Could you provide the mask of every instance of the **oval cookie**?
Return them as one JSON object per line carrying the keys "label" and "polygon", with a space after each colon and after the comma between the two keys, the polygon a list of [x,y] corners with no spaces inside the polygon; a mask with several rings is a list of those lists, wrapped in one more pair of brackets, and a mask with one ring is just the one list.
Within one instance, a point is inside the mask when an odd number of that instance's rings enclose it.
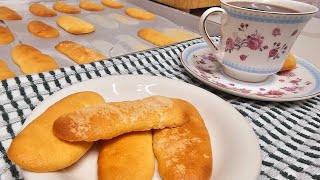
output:
{"label": "oval cookie", "polygon": [[4,6],[0,6],[0,20],[21,20],[22,18],[18,13],[13,10],[9,8]]}
{"label": "oval cookie", "polygon": [[9,29],[4,27],[0,25],[0,45],[4,45],[12,43],[14,41],[14,37],[12,33]]}
{"label": "oval cookie", "polygon": [[53,6],[53,9],[60,12],[70,14],[77,14],[81,12],[79,8],[75,7],[64,2],[58,1],[60,2],[56,2]]}
{"label": "oval cookie", "polygon": [[59,36],[59,34],[58,30],[40,21],[30,21],[27,27],[30,33],[31,33],[36,36],[43,38],[55,38]]}
{"label": "oval cookie", "polygon": [[135,8],[127,8],[125,11],[126,14],[131,17],[142,20],[151,20],[155,18],[156,16],[153,14],[144,10],[139,9]]}
{"label": "oval cookie", "polygon": [[4,80],[6,79],[15,77],[15,74],[7,67],[6,63],[2,60],[0,60],[0,80]]}
{"label": "oval cookie", "polygon": [[79,5],[80,8],[90,11],[103,11],[104,9],[105,8],[101,5],[88,1],[81,1]]}
{"label": "oval cookie", "polygon": [[74,61],[79,64],[83,64],[97,61],[106,59],[107,58],[103,55],[94,50],[81,45],[73,42],[71,41],[62,41],[56,46],[55,47],[59,52],[67,56]]}
{"label": "oval cookie", "polygon": [[66,31],[72,34],[84,34],[91,33],[91,32],[95,31],[95,27],[91,24],[79,18],[74,17],[70,16],[60,16],[57,20],[57,24]]}
{"label": "oval cookie", "polygon": [[59,68],[58,64],[57,64],[53,58],[47,55],[42,53],[42,52],[31,46],[23,44],[22,44],[15,46],[12,51],[12,60],[20,67],[21,71],[25,74],[30,74],[44,72],[52,70]]}
{"label": "oval cookie", "polygon": [[41,4],[33,4],[29,6],[29,11],[33,14],[37,16],[46,17],[53,17],[57,15],[58,14],[54,11]]}
{"label": "oval cookie", "polygon": [[151,28],[145,28],[138,31],[138,36],[143,39],[155,45],[160,46],[165,46],[167,45],[176,43],[176,41],[175,41],[166,35],[162,33]]}
{"label": "oval cookie", "polygon": [[92,92],[80,92],[68,96],[62,99],[51,106],[38,117],[34,120],[15,137],[10,146],[8,152],[9,158],[15,163],[25,169],[36,172],[46,172],[59,170],[69,166],[77,161],[89,150],[93,143],[84,142],[70,143],[62,140],[56,137],[51,130],[54,121],[60,116],[67,113],[83,108],[104,103],[104,99],[99,94]]}
{"label": "oval cookie", "polygon": [[102,0],[102,2],[105,6],[109,6],[108,7],[117,9],[121,8],[125,7],[123,6],[125,5],[120,2],[112,0]]}

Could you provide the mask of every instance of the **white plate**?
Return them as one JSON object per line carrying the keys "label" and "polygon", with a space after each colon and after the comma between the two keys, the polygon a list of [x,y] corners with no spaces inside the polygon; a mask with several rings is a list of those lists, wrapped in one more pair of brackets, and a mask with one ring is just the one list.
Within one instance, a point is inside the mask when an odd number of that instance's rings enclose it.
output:
{"label": "white plate", "polygon": [[[192,103],[198,109],[204,120],[210,135],[213,154],[213,166],[212,179],[225,180],[252,180],[257,178],[260,172],[261,160],[260,148],[255,134],[251,127],[241,114],[237,111],[228,103],[222,99],[211,93],[195,86],[183,82],[161,77],[132,75],[126,75],[124,76],[112,76],[90,80],[73,85],[58,92],[47,98],[37,106],[27,119],[23,127],[24,127],[43,112],[50,106],[59,100],[71,94],[81,91],[93,91],[101,94],[107,102],[139,99],[153,95],[161,95],[171,97],[184,99]],[[97,149],[93,148],[79,161],[73,165],[63,170],[47,173],[35,173],[23,170],[23,175],[26,180],[50,180],[63,179],[92,180],[97,179]],[[160,179],[156,169],[154,179]]]}
{"label": "white plate", "polygon": [[297,61],[297,68],[290,71],[285,71],[272,75],[262,82],[256,83],[243,82],[229,77],[225,74],[221,65],[216,59],[214,55],[207,45],[206,43],[199,43],[186,48],[181,55],[182,63],[189,72],[198,79],[207,84],[222,91],[238,96],[252,99],[270,101],[293,101],[311,98],[320,94],[320,69],[309,62],[299,57],[296,57]]}

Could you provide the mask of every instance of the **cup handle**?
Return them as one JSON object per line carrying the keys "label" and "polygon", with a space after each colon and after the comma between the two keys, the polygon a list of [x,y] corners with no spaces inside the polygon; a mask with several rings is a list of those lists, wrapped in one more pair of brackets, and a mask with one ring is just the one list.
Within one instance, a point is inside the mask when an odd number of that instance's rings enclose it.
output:
{"label": "cup handle", "polygon": [[199,28],[200,33],[203,38],[210,48],[211,49],[212,49],[217,59],[221,64],[222,62],[222,61],[224,53],[217,45],[216,46],[212,40],[211,40],[207,31],[206,24],[207,18],[211,15],[218,12],[222,12],[225,16],[227,13],[224,9],[216,7],[214,7],[205,11],[202,15],[200,19]]}

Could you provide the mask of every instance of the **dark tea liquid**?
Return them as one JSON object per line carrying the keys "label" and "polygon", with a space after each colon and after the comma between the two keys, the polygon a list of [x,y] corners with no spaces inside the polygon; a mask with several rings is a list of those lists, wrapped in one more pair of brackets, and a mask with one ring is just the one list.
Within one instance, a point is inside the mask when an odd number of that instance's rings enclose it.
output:
{"label": "dark tea liquid", "polygon": [[285,7],[268,4],[262,3],[250,2],[246,2],[239,1],[235,2],[229,2],[228,4],[248,9],[263,11],[269,12],[273,12],[290,13],[297,13],[300,11],[295,10]]}

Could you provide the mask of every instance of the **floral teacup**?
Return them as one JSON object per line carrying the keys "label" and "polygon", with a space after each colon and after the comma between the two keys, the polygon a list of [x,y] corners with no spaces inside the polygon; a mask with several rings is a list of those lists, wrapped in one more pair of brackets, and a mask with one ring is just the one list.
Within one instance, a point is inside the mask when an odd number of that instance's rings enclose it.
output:
{"label": "floral teacup", "polygon": [[[251,82],[257,82],[265,80],[269,75],[277,73],[281,68],[293,44],[306,24],[318,10],[317,7],[307,4],[290,0],[221,0],[221,8],[214,7],[205,11],[200,20],[199,29],[201,34],[224,68],[225,73],[231,77],[239,80]],[[221,27],[221,43],[218,45],[212,42],[207,32],[205,24],[208,16],[218,12],[222,12]],[[295,11],[293,12],[281,12],[266,10],[253,9],[235,5],[235,3],[241,4],[241,2],[256,4],[261,4],[270,5],[276,7],[284,7]]]}

